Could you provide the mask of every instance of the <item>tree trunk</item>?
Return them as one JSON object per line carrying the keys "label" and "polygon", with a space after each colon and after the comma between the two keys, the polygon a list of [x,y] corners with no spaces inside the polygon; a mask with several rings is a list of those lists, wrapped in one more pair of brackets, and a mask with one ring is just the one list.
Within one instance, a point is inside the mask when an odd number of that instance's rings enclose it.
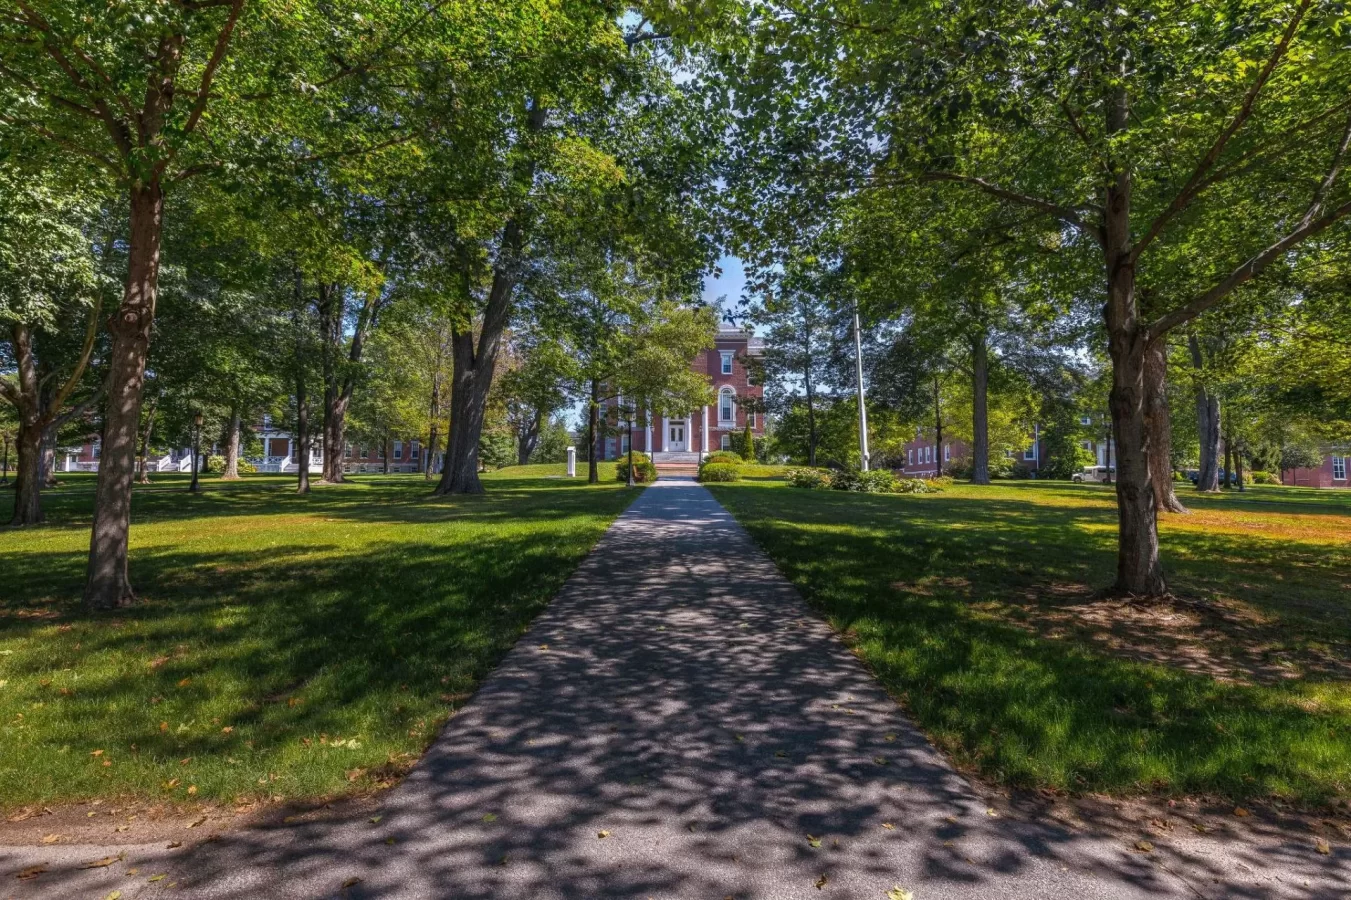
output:
{"label": "tree trunk", "polygon": [[324,449],[322,481],[329,483],[342,483],[344,479],[343,458],[345,447],[345,408],[340,409],[340,387],[337,355],[342,336],[342,329],[345,307],[341,286],[325,284],[319,286],[318,310],[322,350],[321,359],[323,382],[323,415],[322,428]]}
{"label": "tree trunk", "polygon": [[303,371],[298,374],[296,388],[297,412],[297,431],[296,435],[297,453],[297,493],[306,494],[310,492],[310,463],[312,452],[312,440],[309,424],[309,412],[305,379]]}
{"label": "tree trunk", "polygon": [[25,428],[21,422],[17,443],[17,464],[14,507],[10,526],[41,525],[44,520],[40,498],[41,484],[39,431],[35,428]]}
{"label": "tree trunk", "polygon": [[3,447],[3,455],[0,459],[0,485],[8,485],[9,481],[10,441],[8,435],[0,436],[0,443]]}
{"label": "tree trunk", "polygon": [[39,395],[39,384],[30,328],[21,323],[12,323],[11,328],[13,353],[17,370],[17,386],[8,394],[15,403],[18,416],[16,490],[15,504],[10,524],[15,527],[43,523],[40,493],[44,481],[41,462],[41,445],[44,432]]}
{"label": "tree trunk", "polygon": [[939,378],[935,377],[934,382],[935,426],[935,455],[936,477],[941,477],[943,473],[942,453],[943,441],[943,425],[941,405],[940,384]]}
{"label": "tree trunk", "polygon": [[40,441],[40,462],[42,486],[46,488],[53,488],[59,486],[59,482],[56,476],[55,462],[57,433],[55,428],[49,426],[43,428]]}
{"label": "tree trunk", "polygon": [[144,484],[150,484],[148,468],[148,447],[152,436],[158,398],[152,400],[147,414],[145,428],[141,436],[140,462],[137,483]]}
{"label": "tree trunk", "polygon": [[539,435],[542,425],[542,410],[535,409],[531,418],[518,434],[518,465],[527,465],[537,445]]}
{"label": "tree trunk", "polygon": [[[486,405],[502,335],[509,321],[513,296],[518,277],[523,235],[520,219],[514,213],[504,224],[498,257],[483,314],[477,343],[472,328],[462,334],[453,328],[451,336],[452,356],[451,412],[444,471],[434,494],[475,494],[484,492],[478,476],[478,452]],[[539,133],[545,125],[547,109],[536,98],[529,102],[525,124],[526,132]],[[525,190],[529,190],[536,170],[536,161],[527,155],[517,170],[515,180]]]}
{"label": "tree trunk", "polygon": [[810,329],[805,336],[807,343],[807,351],[804,355],[804,380],[807,410],[808,430],[808,466],[813,467],[817,466],[817,454],[818,438],[815,408],[815,387],[812,376],[814,364],[810,341]]}
{"label": "tree trunk", "polygon": [[430,417],[429,442],[425,454],[424,466],[426,479],[430,480],[434,471],[434,462],[439,441],[438,431],[440,412],[440,357],[438,352],[438,370],[433,375],[432,390],[429,409]]}
{"label": "tree trunk", "polygon": [[598,472],[598,460],[597,439],[599,408],[599,383],[598,379],[592,379],[590,385],[590,397],[588,405],[588,424],[587,428],[588,442],[588,484],[595,484],[599,483]]}
{"label": "tree trunk", "polygon": [[1233,471],[1232,448],[1232,441],[1226,436],[1223,442],[1224,448],[1224,456],[1225,466],[1222,475],[1222,484],[1223,488],[1228,489],[1231,485],[1231,480]]}
{"label": "tree trunk", "polygon": [[1172,479],[1170,411],[1167,394],[1167,360],[1165,339],[1160,339],[1147,346],[1145,361],[1146,421],[1150,442],[1149,462],[1157,510],[1174,513],[1188,513],[1187,509],[1176,497]]}
{"label": "tree trunk", "polygon": [[163,193],[156,177],[146,186],[133,186],[130,196],[129,267],[123,302],[108,323],[112,343],[107,358],[107,389],[101,457],[95,496],[95,505],[84,601],[95,609],[112,609],[130,604],[135,599],[128,576],[127,555],[131,508],[130,504],[144,372],[155,308],[163,215]]}
{"label": "tree trunk", "polygon": [[1194,386],[1200,448],[1197,490],[1213,492],[1219,489],[1218,462],[1219,458],[1220,424],[1218,398],[1209,394],[1201,378],[1204,361],[1199,341],[1193,333],[1187,338],[1194,371]]}
{"label": "tree trunk", "polygon": [[387,431],[383,441],[383,474],[386,475],[390,474],[390,467],[393,450],[393,440]]}
{"label": "tree trunk", "polygon": [[[1134,267],[1130,259],[1131,239],[1130,225],[1131,181],[1126,171],[1118,171],[1105,196],[1104,258],[1107,275],[1107,301],[1103,308],[1113,369],[1109,403],[1117,460],[1116,490],[1119,522],[1116,593],[1138,596],[1161,596],[1168,592],[1159,555],[1155,499],[1149,463],[1149,431],[1146,424],[1145,356],[1147,348],[1137,305]],[[1114,134],[1127,128],[1127,110],[1124,91],[1119,91],[1108,111],[1108,131]]]}
{"label": "tree trunk", "polygon": [[1243,476],[1243,466],[1241,442],[1236,441],[1234,449],[1234,471],[1236,478],[1236,486],[1239,492],[1245,491]]}
{"label": "tree trunk", "polygon": [[238,470],[241,424],[240,412],[237,407],[232,407],[227,432],[223,471],[221,476],[222,480],[236,480],[240,478]]}
{"label": "tree trunk", "polygon": [[971,484],[990,485],[989,462],[988,408],[988,344],[986,332],[982,331],[972,340],[973,407],[973,439]]}

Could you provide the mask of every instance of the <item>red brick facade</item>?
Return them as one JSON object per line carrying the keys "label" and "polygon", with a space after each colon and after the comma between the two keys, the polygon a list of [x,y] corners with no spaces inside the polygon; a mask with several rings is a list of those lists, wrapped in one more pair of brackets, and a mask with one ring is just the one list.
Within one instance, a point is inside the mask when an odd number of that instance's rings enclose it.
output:
{"label": "red brick facade", "polygon": [[[762,344],[748,332],[738,329],[719,331],[714,348],[703,352],[691,363],[694,371],[707,375],[716,395],[715,404],[690,411],[685,415],[654,416],[650,424],[643,427],[635,426],[633,434],[633,450],[646,452],[650,449],[659,463],[666,454],[703,454],[727,447],[732,433],[744,431],[750,415],[752,434],[761,438],[765,431],[764,414],[748,409],[744,400],[749,397],[758,401],[763,395],[763,386],[751,384],[745,360],[761,352]],[[598,437],[596,451],[600,459],[617,459],[628,451],[628,437],[617,418],[617,403],[609,403],[605,415],[609,433]]]}

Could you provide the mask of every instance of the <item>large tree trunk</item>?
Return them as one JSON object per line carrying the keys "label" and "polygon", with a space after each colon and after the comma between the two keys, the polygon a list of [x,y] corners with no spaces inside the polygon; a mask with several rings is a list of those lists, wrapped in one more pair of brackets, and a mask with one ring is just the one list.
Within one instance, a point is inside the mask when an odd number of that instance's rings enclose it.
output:
{"label": "large tree trunk", "polygon": [[224,461],[224,466],[221,478],[225,480],[239,480],[238,466],[240,443],[241,421],[240,413],[237,406],[232,407],[227,431]]}
{"label": "large tree trunk", "polygon": [[[478,476],[478,452],[486,405],[502,335],[510,319],[511,306],[521,260],[523,234],[521,221],[514,213],[504,224],[498,256],[476,343],[472,328],[462,333],[453,329],[451,336],[453,371],[451,389],[451,412],[444,471],[434,494],[475,494],[484,492]],[[547,109],[536,98],[528,103],[525,125],[526,132],[539,133],[545,125]],[[534,179],[536,161],[527,155],[517,170],[515,181],[527,191]]]}
{"label": "large tree trunk", "polygon": [[[1146,424],[1145,356],[1147,348],[1137,305],[1134,267],[1130,259],[1131,239],[1130,225],[1131,183],[1128,173],[1120,170],[1106,192],[1103,244],[1107,279],[1107,301],[1104,308],[1109,350],[1113,365],[1109,402],[1117,460],[1116,490],[1119,519],[1116,593],[1137,596],[1161,596],[1168,592],[1159,555],[1155,499],[1149,461],[1149,431]],[[1109,132],[1123,131],[1127,125],[1125,94],[1121,91],[1108,111]]]}
{"label": "large tree trunk", "polygon": [[1225,466],[1222,475],[1222,485],[1225,489],[1230,488],[1233,470],[1232,447],[1232,440],[1226,436],[1223,442]]}
{"label": "large tree trunk", "polygon": [[41,484],[39,431],[35,428],[24,428],[21,421],[17,443],[17,464],[14,507],[10,526],[40,525],[44,520],[40,498]]}
{"label": "large tree trunk", "polygon": [[1234,471],[1236,478],[1236,484],[1238,491],[1245,492],[1243,474],[1242,443],[1235,440],[1234,453]]}
{"label": "large tree trunk", "polygon": [[981,331],[972,339],[973,407],[973,438],[971,483],[981,485],[990,485],[989,462],[988,403],[988,345],[986,332]]}
{"label": "large tree trunk", "polygon": [[324,450],[322,481],[330,483],[342,483],[344,479],[343,458],[345,447],[345,406],[340,403],[341,389],[339,380],[338,351],[341,340],[345,306],[343,294],[339,285],[325,284],[319,286],[318,310],[322,350],[321,359],[323,382],[323,417],[322,426]]}
{"label": "large tree trunk", "polygon": [[1172,479],[1170,411],[1167,394],[1167,360],[1165,339],[1160,339],[1147,346],[1145,361],[1146,421],[1150,442],[1149,462],[1157,510],[1175,513],[1189,512],[1176,496]]}
{"label": "large tree trunk", "polygon": [[130,197],[129,270],[123,301],[110,320],[111,345],[107,360],[107,392],[102,443],[84,601],[95,609],[111,609],[130,604],[134,599],[126,566],[131,509],[130,504],[144,372],[156,300],[164,196],[157,178],[146,186],[133,186]]}
{"label": "large tree trunk", "polygon": [[384,436],[383,445],[383,469],[382,474],[386,475],[390,474],[390,467],[393,450],[393,441],[388,432]]}
{"label": "large tree trunk", "polygon": [[598,469],[598,458],[599,454],[597,449],[600,387],[598,379],[592,379],[590,383],[590,396],[588,404],[588,423],[587,427],[588,445],[588,484],[599,484]]}

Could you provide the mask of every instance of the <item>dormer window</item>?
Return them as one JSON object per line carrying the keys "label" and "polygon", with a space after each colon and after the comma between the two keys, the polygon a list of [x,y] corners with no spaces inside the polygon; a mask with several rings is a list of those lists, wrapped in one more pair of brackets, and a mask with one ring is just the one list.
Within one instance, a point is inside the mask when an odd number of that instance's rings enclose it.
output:
{"label": "dormer window", "polygon": [[733,365],[734,351],[721,351],[721,373],[725,375],[729,375],[733,373]]}

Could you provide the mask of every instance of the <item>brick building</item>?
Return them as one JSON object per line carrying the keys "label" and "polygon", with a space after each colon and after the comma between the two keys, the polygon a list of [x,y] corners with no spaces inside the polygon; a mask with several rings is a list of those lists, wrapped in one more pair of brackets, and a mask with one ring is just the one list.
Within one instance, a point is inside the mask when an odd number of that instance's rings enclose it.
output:
{"label": "brick building", "polygon": [[[716,403],[684,414],[652,417],[642,429],[634,427],[633,450],[650,453],[656,463],[694,463],[713,451],[730,448],[731,434],[744,430],[748,422],[755,437],[763,437],[765,429],[764,416],[746,407],[745,398],[762,398],[763,386],[751,384],[745,360],[763,353],[763,342],[746,330],[731,328],[718,331],[714,348],[704,351],[691,363],[694,371],[707,375],[716,393]],[[599,459],[613,460],[624,456],[629,450],[629,435],[619,430],[618,401],[609,401],[602,414],[612,433],[597,437],[596,453]]]}

